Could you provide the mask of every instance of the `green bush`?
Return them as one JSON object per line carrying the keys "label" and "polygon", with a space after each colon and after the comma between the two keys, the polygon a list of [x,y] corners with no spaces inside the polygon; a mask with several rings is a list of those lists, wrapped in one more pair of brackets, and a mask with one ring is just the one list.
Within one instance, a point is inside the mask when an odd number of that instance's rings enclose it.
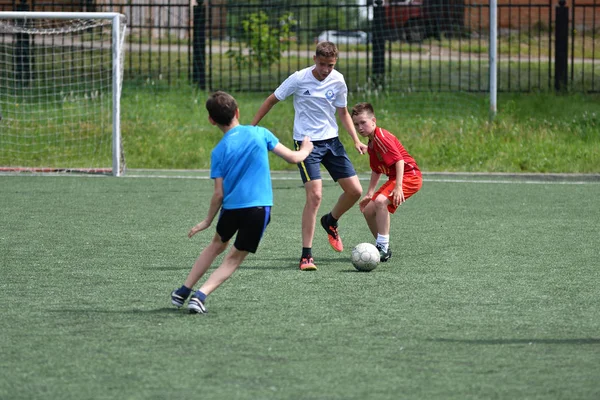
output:
{"label": "green bush", "polygon": [[262,68],[268,68],[275,63],[280,60],[282,52],[289,49],[289,40],[283,40],[290,37],[290,29],[297,24],[292,13],[285,13],[278,20],[278,27],[271,27],[269,24],[269,17],[266,13],[262,12],[250,14],[241,24],[243,32],[239,49],[235,50],[228,50],[226,53],[229,58],[233,59],[235,66],[239,69],[249,68],[255,66]]}

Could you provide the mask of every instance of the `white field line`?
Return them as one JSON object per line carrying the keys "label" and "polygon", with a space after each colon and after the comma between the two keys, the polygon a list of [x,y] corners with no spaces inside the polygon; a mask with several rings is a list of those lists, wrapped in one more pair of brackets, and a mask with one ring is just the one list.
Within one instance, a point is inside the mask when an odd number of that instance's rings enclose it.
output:
{"label": "white field line", "polygon": [[[496,174],[490,173],[423,173],[423,182],[445,183],[516,184],[555,185],[595,185],[600,184],[600,174],[528,174],[524,175],[503,173]],[[166,170],[133,170],[118,179],[146,179],[151,178],[168,179],[210,180],[209,172],[205,170],[169,170],[175,174],[165,174]],[[55,173],[22,173],[0,172],[0,176],[43,176],[66,177],[82,177],[87,178],[92,177],[109,178],[109,175]],[[296,181],[300,184],[301,180],[297,173],[273,171],[272,176],[272,181]],[[359,174],[359,181],[369,181],[371,176]],[[324,174],[326,184],[330,182],[330,178]],[[494,177],[512,178],[514,179],[490,179]],[[577,178],[586,178],[589,180],[577,180]],[[439,178],[440,175],[448,178]]]}
{"label": "white field line", "polygon": [[[564,185],[577,185],[600,184],[600,181],[555,181],[533,180],[493,180],[471,179],[445,179],[427,178],[424,173],[423,182],[448,183],[470,183],[499,184],[541,184]],[[127,175],[123,178],[162,178],[185,179],[207,180],[211,178],[207,176],[194,176],[162,175],[155,175],[151,176],[143,175]],[[284,177],[272,176],[272,181],[291,181],[296,180],[300,183],[301,181],[299,177]],[[370,177],[359,177],[359,181],[369,181]],[[379,183],[383,183],[381,179]]]}

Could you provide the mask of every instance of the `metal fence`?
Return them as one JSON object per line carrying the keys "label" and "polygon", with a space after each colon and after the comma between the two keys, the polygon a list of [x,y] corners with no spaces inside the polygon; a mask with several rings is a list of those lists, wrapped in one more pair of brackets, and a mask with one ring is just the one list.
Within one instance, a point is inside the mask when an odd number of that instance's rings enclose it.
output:
{"label": "metal fence", "polygon": [[[410,6],[412,1],[374,1],[359,5],[304,0],[254,1],[199,0],[197,5],[190,5],[189,0],[129,1],[0,1],[0,10],[71,11],[116,11],[127,15],[125,84],[171,86],[181,84],[193,84],[209,90],[220,89],[235,91],[271,91],[288,75],[312,63],[315,41],[324,32],[366,32],[367,40],[363,43],[338,44],[341,51],[338,66],[347,78],[350,90],[365,90],[374,85],[384,85],[389,91],[488,91],[489,1],[463,0],[429,0],[428,8],[417,12],[429,12],[439,6],[438,18],[427,17],[424,25],[404,23],[387,8],[381,23],[374,19],[377,7]],[[556,86],[556,13],[560,3],[555,0],[500,0],[498,7],[498,91],[503,92],[520,92],[554,90]],[[600,54],[596,39],[600,33],[600,0],[573,0],[561,6],[568,9],[566,88],[573,91],[600,92]],[[383,58],[375,53],[377,29],[385,29]],[[260,29],[262,34],[253,33],[252,29]]]}

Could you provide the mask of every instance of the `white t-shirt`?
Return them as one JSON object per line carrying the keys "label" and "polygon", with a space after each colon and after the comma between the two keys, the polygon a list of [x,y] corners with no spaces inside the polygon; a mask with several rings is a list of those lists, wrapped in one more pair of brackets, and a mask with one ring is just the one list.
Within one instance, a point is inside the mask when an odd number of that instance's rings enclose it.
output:
{"label": "white t-shirt", "polygon": [[299,141],[303,140],[304,136],[309,136],[312,141],[330,139],[338,136],[338,126],[336,120],[336,107],[347,107],[347,87],[343,75],[336,70],[332,70],[330,74],[322,81],[317,80],[312,73],[314,65],[296,72],[288,77],[274,92],[277,99],[281,101],[294,94],[293,102],[295,111],[293,139]]}

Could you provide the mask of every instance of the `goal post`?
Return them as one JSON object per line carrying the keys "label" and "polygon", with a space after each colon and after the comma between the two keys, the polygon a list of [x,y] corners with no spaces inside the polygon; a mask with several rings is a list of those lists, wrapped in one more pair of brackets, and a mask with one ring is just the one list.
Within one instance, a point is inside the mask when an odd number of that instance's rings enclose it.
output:
{"label": "goal post", "polygon": [[5,171],[60,172],[83,172],[122,175],[125,168],[121,134],[120,107],[126,17],[118,12],[0,12],[0,116],[0,170]]}

